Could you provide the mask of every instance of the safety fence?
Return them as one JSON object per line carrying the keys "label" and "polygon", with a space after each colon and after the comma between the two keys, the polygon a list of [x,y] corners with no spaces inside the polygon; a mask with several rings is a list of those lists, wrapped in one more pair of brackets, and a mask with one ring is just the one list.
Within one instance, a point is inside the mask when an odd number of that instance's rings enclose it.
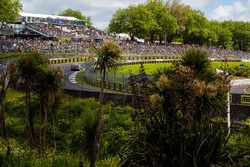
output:
{"label": "safety fence", "polygon": [[[128,93],[132,93],[131,88],[132,87],[127,84],[119,83],[111,81],[104,81],[104,88],[107,89],[121,92]],[[102,83],[102,80],[90,77],[85,77],[85,81],[89,84],[97,87],[101,87]]]}

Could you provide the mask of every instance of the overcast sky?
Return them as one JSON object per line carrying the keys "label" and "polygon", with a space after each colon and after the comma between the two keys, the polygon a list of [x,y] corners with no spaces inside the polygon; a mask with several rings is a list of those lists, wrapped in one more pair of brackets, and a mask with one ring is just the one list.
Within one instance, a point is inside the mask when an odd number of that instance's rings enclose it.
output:
{"label": "overcast sky", "polygon": [[[120,8],[125,8],[130,5],[139,3],[146,2],[146,0],[20,0],[23,5],[23,12],[37,13],[46,14],[57,14],[61,11],[65,9],[70,8],[74,10],[80,10],[84,15],[92,17],[92,21],[95,27],[102,29],[106,28],[108,25],[113,13]],[[250,21],[250,0],[182,0],[182,2],[189,5],[193,8],[202,10],[207,18],[210,19],[223,21],[224,20],[233,20]]]}

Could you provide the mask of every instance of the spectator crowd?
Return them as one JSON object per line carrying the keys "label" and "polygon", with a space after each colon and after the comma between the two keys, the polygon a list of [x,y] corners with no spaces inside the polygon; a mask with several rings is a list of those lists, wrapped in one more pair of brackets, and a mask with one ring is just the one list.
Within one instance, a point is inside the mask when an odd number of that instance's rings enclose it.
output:
{"label": "spectator crowd", "polygon": [[[87,53],[91,53],[91,44],[94,44],[96,46],[100,45],[105,38],[112,38],[103,31],[97,29],[93,27],[89,27],[85,25],[69,24],[65,24],[61,25],[57,24],[51,24],[44,22],[42,23],[26,23],[25,26],[34,31],[37,31],[46,35],[54,38],[20,38],[12,38],[4,39],[0,38],[0,52],[24,52],[32,50],[37,50],[41,52],[62,53],[78,53],[82,54]],[[148,54],[153,55],[151,54],[168,55],[174,55],[184,53],[182,52],[186,50],[193,47],[202,49],[208,52],[211,58],[218,59],[225,59],[226,56],[229,59],[246,59],[250,58],[250,53],[239,51],[227,50],[220,48],[203,46],[191,45],[164,44],[144,42],[140,42],[128,40],[117,40],[124,54],[143,55]]]}
{"label": "spectator crowd", "polygon": [[[227,56],[228,59],[245,59],[250,57],[250,53],[239,51],[227,50],[220,48],[203,46],[191,45],[162,44],[154,43],[143,43],[127,40],[129,41],[118,41],[119,44],[124,54],[143,55],[147,54],[172,55],[180,54],[184,51],[191,48],[199,48],[207,51],[211,58],[218,59],[223,59]],[[58,39],[58,40],[34,38],[30,39],[16,38],[12,42],[18,52],[24,52],[32,50],[37,50],[41,52],[62,53],[81,53],[79,54],[91,53],[91,44],[92,44],[98,47],[102,42],[101,40],[84,40],[74,39],[76,40],[68,39]]]}
{"label": "spectator crowd", "polygon": [[105,32],[98,29],[94,27],[90,27],[83,25],[60,25],[56,24],[40,23],[26,23],[26,26],[31,28],[37,31],[47,35],[51,37],[55,37],[62,38],[60,37],[69,38],[98,38],[102,39],[108,35]]}

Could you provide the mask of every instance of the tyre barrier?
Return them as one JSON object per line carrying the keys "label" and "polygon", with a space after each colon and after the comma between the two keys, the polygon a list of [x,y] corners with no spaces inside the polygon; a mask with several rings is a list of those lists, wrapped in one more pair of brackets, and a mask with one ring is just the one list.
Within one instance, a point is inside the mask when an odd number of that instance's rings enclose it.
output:
{"label": "tyre barrier", "polygon": [[[176,62],[180,60],[180,56],[160,56],[162,55],[156,56],[145,56],[141,55],[143,56],[122,56],[121,60],[125,62],[122,63],[123,65],[127,64],[131,64],[146,63],[171,63]],[[71,63],[78,62],[83,62],[88,61],[94,59],[94,57],[90,57],[86,56],[87,57],[81,57],[63,58],[53,58],[48,60],[48,63],[51,64]],[[227,62],[241,62],[241,60],[236,59],[234,60],[227,60]],[[217,62],[225,62],[225,60],[212,60],[210,61]]]}
{"label": "tyre barrier", "polygon": [[83,62],[88,61],[92,59],[91,57],[76,57],[72,58],[56,58],[50,59],[48,60],[48,64],[57,64],[68,63],[72,63]]}

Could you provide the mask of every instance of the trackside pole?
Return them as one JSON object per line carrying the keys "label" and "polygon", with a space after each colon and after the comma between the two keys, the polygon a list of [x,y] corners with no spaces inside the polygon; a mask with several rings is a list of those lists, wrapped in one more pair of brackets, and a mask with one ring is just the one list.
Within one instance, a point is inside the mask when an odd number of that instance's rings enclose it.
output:
{"label": "trackside pole", "polygon": [[227,120],[228,134],[230,134],[231,123],[230,118],[230,89],[227,94]]}

